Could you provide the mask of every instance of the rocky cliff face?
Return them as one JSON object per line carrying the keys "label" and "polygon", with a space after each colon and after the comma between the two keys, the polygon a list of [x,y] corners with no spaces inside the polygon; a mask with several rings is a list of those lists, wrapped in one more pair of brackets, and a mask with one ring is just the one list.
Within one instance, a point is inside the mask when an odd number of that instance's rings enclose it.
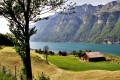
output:
{"label": "rocky cliff face", "polygon": [[53,16],[49,16],[51,17],[47,20],[40,21],[35,24],[37,29],[38,29],[37,33],[33,36],[31,37],[31,41],[41,41],[64,42],[90,42],[101,43],[105,40],[113,41],[118,41],[120,38],[120,30],[119,32],[120,26],[120,2],[114,1],[105,5],[101,5],[95,6],[85,4],[85,5],[80,6],[76,6],[74,10],[76,12],[75,14],[65,15],[60,14],[56,14]]}

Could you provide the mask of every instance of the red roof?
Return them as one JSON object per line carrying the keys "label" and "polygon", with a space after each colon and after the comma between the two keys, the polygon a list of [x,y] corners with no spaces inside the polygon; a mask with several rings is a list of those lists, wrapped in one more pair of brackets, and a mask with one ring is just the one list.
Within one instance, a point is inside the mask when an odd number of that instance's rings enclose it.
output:
{"label": "red roof", "polygon": [[104,57],[103,54],[102,54],[99,52],[85,52],[85,53],[89,58],[93,58]]}

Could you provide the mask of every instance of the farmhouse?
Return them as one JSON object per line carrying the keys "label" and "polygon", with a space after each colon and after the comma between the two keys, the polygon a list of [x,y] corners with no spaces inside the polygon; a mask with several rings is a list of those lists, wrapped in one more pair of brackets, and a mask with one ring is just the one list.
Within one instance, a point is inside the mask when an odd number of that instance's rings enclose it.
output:
{"label": "farmhouse", "polygon": [[67,52],[65,51],[61,52],[63,51],[59,51],[58,54],[58,55],[63,56],[67,56]]}
{"label": "farmhouse", "polygon": [[82,55],[81,59],[84,61],[91,62],[104,61],[107,59],[103,56],[104,55],[99,52],[84,52]]}

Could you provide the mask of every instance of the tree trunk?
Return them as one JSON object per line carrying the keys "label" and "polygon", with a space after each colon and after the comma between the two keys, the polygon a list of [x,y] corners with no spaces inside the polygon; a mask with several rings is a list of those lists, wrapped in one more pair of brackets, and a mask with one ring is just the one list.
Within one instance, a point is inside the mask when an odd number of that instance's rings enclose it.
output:
{"label": "tree trunk", "polygon": [[25,50],[26,55],[25,68],[26,72],[26,76],[27,80],[32,80],[32,69],[31,64],[30,51],[30,46],[29,39],[27,39],[26,42],[27,43],[26,46],[26,52]]}
{"label": "tree trunk", "polygon": [[29,39],[30,41],[29,30],[29,9],[30,5],[29,7],[31,0],[28,0],[27,12],[26,10],[25,15],[25,19],[26,23],[25,28],[25,37],[26,37],[25,41],[26,45],[25,47],[26,51],[25,49],[26,57],[26,61],[25,65],[26,75],[27,80],[32,80],[32,70],[31,63],[30,50],[30,44]]}
{"label": "tree trunk", "polygon": [[48,64],[48,54],[46,50],[45,49],[46,61]]}

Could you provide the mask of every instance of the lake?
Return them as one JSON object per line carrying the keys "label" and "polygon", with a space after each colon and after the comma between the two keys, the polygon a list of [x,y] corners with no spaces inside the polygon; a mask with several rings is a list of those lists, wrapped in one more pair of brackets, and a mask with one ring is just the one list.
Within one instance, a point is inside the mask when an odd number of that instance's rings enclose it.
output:
{"label": "lake", "polygon": [[70,52],[74,50],[78,51],[81,50],[88,50],[97,51],[110,54],[119,55],[120,57],[120,45],[116,44],[98,44],[84,43],[74,43],[60,42],[30,42],[30,47],[34,49],[43,49],[45,45],[48,45],[49,46],[49,50],[51,50],[55,52],[61,51],[65,51]]}

